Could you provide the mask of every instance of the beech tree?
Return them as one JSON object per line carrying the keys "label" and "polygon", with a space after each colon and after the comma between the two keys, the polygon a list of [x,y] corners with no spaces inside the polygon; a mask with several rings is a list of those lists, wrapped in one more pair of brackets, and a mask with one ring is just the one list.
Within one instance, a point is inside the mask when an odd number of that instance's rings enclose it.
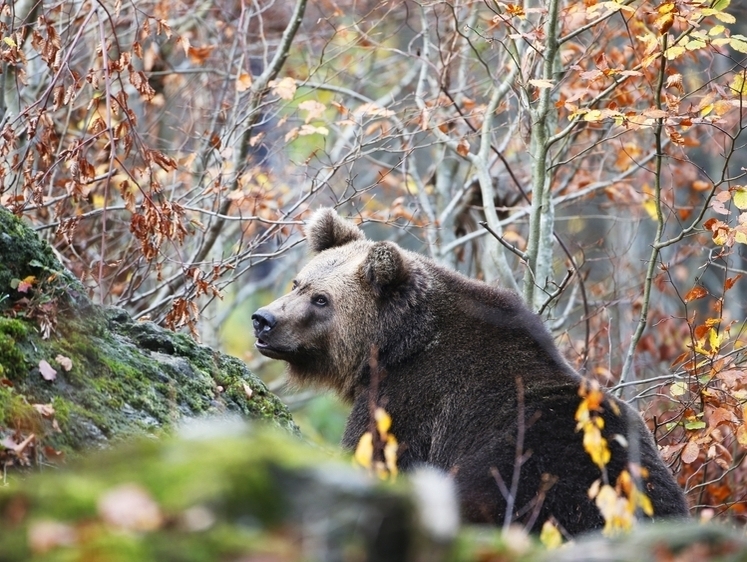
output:
{"label": "beech tree", "polygon": [[51,2],[22,0],[1,3],[0,204],[31,221],[99,301],[126,307],[135,315],[208,336],[230,306],[217,310],[216,298],[238,303],[262,287],[277,287],[287,280],[303,250],[300,226],[309,209],[330,204],[384,235],[471,275],[519,292],[533,309],[545,317],[577,369],[631,399],[642,410],[697,511],[744,517],[745,397],[743,246],[747,241],[747,191],[742,164],[746,40],[736,19],[744,10],[726,0],[541,2],[452,1],[404,2],[278,0],[171,2]]}

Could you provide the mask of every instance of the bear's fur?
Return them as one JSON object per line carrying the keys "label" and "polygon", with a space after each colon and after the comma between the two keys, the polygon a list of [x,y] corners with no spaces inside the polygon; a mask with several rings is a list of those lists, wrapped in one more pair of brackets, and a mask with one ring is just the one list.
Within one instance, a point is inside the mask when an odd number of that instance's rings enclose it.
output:
{"label": "bear's fur", "polygon": [[[518,295],[468,278],[392,243],[368,241],[355,225],[338,217],[332,209],[321,209],[310,219],[306,232],[311,250],[317,253],[296,277],[293,290],[253,315],[258,350],[266,356],[287,361],[289,376],[298,383],[314,383],[334,389],[352,405],[342,444],[352,450],[370,426],[370,399],[387,410],[393,420],[391,430],[400,444],[398,464],[403,471],[419,464],[430,464],[452,474],[459,490],[463,518],[471,522],[503,523],[517,457],[522,457],[511,517],[537,531],[550,516],[570,535],[604,526],[604,520],[587,491],[603,475],[585,451],[574,417],[581,400],[578,389],[583,379],[563,360],[540,318],[528,309]],[[613,487],[622,469],[630,469],[629,458],[643,466],[642,488],[653,504],[654,517],[688,516],[684,495],[660,458],[654,440],[637,412],[612,396],[605,396],[601,409],[605,424],[603,431],[612,453],[605,475]],[[378,364],[383,375],[371,385],[370,350],[378,349]]]}

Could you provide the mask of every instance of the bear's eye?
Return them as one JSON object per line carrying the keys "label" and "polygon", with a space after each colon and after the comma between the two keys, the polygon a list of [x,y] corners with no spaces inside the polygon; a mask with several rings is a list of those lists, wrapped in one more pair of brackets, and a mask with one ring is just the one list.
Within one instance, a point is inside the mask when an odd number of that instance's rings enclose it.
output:
{"label": "bear's eye", "polygon": [[317,295],[312,298],[313,305],[314,304],[318,306],[324,306],[328,304],[328,298],[322,295]]}
{"label": "bear's eye", "polygon": [[298,287],[298,282],[297,280],[293,280],[292,285],[292,290],[296,290]]}

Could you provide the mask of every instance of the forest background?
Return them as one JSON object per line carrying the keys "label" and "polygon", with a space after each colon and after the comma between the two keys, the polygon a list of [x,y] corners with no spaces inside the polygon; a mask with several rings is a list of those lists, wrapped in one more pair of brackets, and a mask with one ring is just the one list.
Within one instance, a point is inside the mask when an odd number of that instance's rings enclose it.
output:
{"label": "forest background", "polygon": [[[699,517],[747,517],[745,304],[747,295],[744,255],[747,232],[743,99],[747,93],[745,6],[728,0],[543,2],[318,0],[64,1],[20,0],[0,3],[0,204],[29,221],[98,302],[125,307],[135,318],[148,318],[238,355],[282,392],[282,374],[252,351],[249,314],[286,290],[305,253],[301,226],[311,210],[327,204],[364,225],[369,236],[390,239],[470,275],[517,291],[546,321],[573,367],[632,402],[642,412]],[[329,398],[306,393],[283,395],[311,434],[335,442],[345,413]],[[54,310],[35,311],[43,333],[55,330]]]}

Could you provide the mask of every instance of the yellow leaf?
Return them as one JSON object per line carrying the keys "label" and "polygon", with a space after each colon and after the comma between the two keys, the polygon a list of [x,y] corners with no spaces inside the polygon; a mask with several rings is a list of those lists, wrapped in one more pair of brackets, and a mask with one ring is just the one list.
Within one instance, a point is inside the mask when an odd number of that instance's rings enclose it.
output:
{"label": "yellow leaf", "polygon": [[684,46],[678,45],[674,45],[666,50],[665,55],[668,60],[672,60],[675,59],[687,51]]}
{"label": "yellow leaf", "polygon": [[[730,38],[728,38],[728,44],[735,50],[742,53],[747,53],[747,40],[741,40],[743,39],[747,39],[740,36],[733,36]],[[737,38],[742,37],[742,39]]]}
{"label": "yellow leaf", "polygon": [[652,198],[647,198],[643,203],[644,209],[651,218],[653,220],[658,220],[657,211],[657,207],[655,202]]}
{"label": "yellow leaf", "polygon": [[675,397],[684,395],[688,390],[688,386],[683,382],[679,381],[671,385],[670,390],[670,394]]}
{"label": "yellow leaf", "polygon": [[725,30],[725,26],[718,24],[720,25],[715,25],[714,27],[709,30],[708,35],[712,37],[718,35],[722,34]]}
{"label": "yellow leaf", "polygon": [[734,191],[732,200],[737,207],[741,210],[747,209],[747,190],[743,187],[737,187]]}
{"label": "yellow leaf", "polygon": [[654,511],[652,503],[649,497],[645,494],[641,492],[637,492],[637,503],[643,512],[650,517],[653,517]]}
{"label": "yellow leaf", "polygon": [[730,24],[736,23],[736,19],[733,15],[726,13],[722,12],[718,12],[714,14],[715,17],[722,22]]}
{"label": "yellow leaf", "polygon": [[589,110],[589,111],[585,113],[583,117],[585,121],[589,121],[592,122],[601,120],[603,118],[602,113],[600,110]]}
{"label": "yellow leaf", "polygon": [[375,411],[374,416],[376,423],[377,429],[382,438],[385,439],[388,432],[391,426],[391,418],[389,414],[382,408],[378,407]]}
{"label": "yellow leaf", "polygon": [[747,427],[743,424],[738,428],[737,433],[737,439],[739,444],[743,447],[747,448]]}
{"label": "yellow leaf", "polygon": [[384,447],[384,454],[385,464],[391,479],[396,478],[398,472],[397,465],[397,458],[398,444],[393,435],[388,435],[386,443]]}
{"label": "yellow leaf", "polygon": [[684,45],[686,50],[691,51],[700,49],[706,47],[706,42],[702,39],[694,39],[689,41]]}
{"label": "yellow leaf", "polygon": [[716,0],[711,7],[713,9],[718,11],[722,11],[726,9],[730,4],[731,0]]}
{"label": "yellow leaf", "polygon": [[16,48],[17,46],[16,42],[10,37],[4,37],[3,40],[3,42],[12,48]]}
{"label": "yellow leaf", "polygon": [[371,432],[367,432],[362,435],[359,441],[354,454],[354,459],[357,463],[365,468],[371,469],[373,453],[373,438]]}
{"label": "yellow leaf", "polygon": [[584,428],[583,446],[585,450],[590,456],[593,462],[602,469],[609,463],[611,456],[611,452],[607,445],[607,440],[603,437],[599,428],[594,424],[587,424]]}
{"label": "yellow leaf", "polygon": [[553,522],[548,520],[543,524],[540,536],[540,540],[547,549],[555,549],[562,545],[563,541],[562,535]]}

